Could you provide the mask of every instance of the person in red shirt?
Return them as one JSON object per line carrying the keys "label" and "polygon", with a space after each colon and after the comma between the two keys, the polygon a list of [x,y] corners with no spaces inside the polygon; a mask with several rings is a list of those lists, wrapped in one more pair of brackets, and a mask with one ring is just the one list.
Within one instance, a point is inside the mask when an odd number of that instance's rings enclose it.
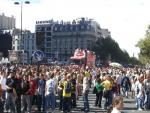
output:
{"label": "person in red shirt", "polygon": [[29,80],[30,86],[29,93],[30,97],[31,105],[33,105],[35,100],[36,100],[36,96],[37,86],[35,79],[34,81],[34,77],[31,73],[29,76]]}

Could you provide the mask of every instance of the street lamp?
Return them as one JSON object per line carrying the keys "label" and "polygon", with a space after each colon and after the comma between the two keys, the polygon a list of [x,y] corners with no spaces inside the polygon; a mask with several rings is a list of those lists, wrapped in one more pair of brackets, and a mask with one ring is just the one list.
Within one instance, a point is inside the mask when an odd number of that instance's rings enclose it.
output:
{"label": "street lamp", "polygon": [[23,3],[26,4],[30,4],[30,2],[28,1],[24,1],[26,2],[20,1],[22,2],[14,2],[15,5],[20,5],[21,7],[21,40],[23,38],[22,29],[22,9]]}

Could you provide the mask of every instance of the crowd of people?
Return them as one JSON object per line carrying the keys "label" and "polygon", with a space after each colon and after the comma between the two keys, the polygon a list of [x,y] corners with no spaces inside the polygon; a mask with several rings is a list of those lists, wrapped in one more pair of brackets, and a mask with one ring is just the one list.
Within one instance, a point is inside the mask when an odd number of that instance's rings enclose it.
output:
{"label": "crowd of people", "polygon": [[[72,110],[77,107],[77,101],[79,96],[83,96],[83,107],[81,110],[85,112],[89,112],[90,110],[88,95],[91,87],[96,97],[95,101],[95,105],[101,109],[109,110],[112,107],[114,107],[111,112],[116,113],[117,109],[121,109],[123,107],[122,102],[123,104],[123,98],[134,98],[135,102],[136,108],[141,111],[145,109],[150,109],[150,70],[141,68],[121,68],[105,67],[99,68],[95,67],[91,68],[86,67],[86,68],[75,65],[63,66],[55,66],[41,65],[38,72],[36,65],[0,65],[0,113],[7,112],[11,111],[11,113],[26,113],[24,112],[30,113],[33,109],[40,113],[42,111],[46,113],[50,112],[54,113],[57,107],[64,113],[68,113]],[[102,99],[104,99],[104,106],[102,103]],[[120,99],[121,101],[117,101]],[[118,107],[118,103],[120,107]]]}

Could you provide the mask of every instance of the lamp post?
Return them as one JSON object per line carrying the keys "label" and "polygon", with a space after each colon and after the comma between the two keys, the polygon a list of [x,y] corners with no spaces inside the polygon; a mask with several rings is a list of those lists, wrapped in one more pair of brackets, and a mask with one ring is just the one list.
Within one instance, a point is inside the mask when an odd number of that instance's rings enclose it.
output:
{"label": "lamp post", "polygon": [[28,1],[24,1],[26,2],[20,1],[22,2],[14,2],[15,5],[20,5],[21,11],[21,40],[23,36],[22,31],[22,12],[23,8],[22,10],[23,6],[22,8],[24,2],[24,4],[30,4],[30,2]]}

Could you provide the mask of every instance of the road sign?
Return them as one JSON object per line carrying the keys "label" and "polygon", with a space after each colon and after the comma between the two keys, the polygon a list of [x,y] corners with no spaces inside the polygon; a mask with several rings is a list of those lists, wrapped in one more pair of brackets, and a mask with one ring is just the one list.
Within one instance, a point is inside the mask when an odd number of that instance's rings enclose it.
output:
{"label": "road sign", "polygon": [[42,51],[38,50],[33,53],[33,58],[34,58],[38,61],[42,61],[44,57],[44,53]]}

